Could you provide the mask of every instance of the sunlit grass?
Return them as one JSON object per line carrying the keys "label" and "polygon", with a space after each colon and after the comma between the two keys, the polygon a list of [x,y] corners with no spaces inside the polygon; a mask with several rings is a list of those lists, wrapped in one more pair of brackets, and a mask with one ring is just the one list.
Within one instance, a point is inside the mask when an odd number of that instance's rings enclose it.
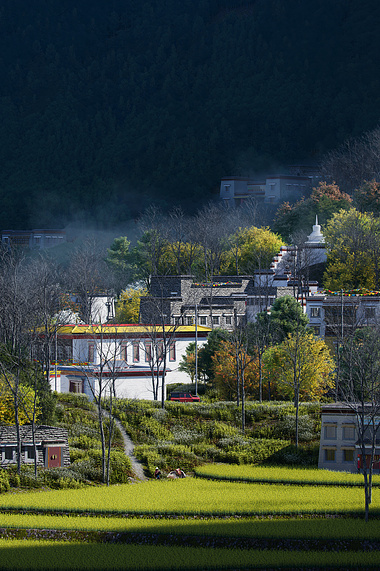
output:
{"label": "sunlit grass", "polygon": [[[324,485],[363,486],[363,475],[350,473],[346,472],[307,468],[273,467],[266,467],[250,465],[214,464],[208,464],[194,468],[196,475],[199,476],[220,479],[243,480],[257,482],[289,483],[315,485]],[[373,486],[380,486],[380,475],[373,475]]]}
{"label": "sunlit grass", "polygon": [[122,545],[118,544],[82,544],[74,542],[63,542],[0,540],[0,564],[2,569],[53,569],[57,570],[111,569],[135,570],[146,569],[225,569],[283,567],[302,568],[320,565],[329,568],[341,566],[348,568],[380,568],[380,552],[331,552],[271,550],[243,550],[233,549]]}
{"label": "sunlit grass", "polygon": [[[106,513],[151,514],[170,514],[229,515],[234,514],[249,515],[262,514],[341,513],[362,512],[364,501],[363,489],[357,488],[285,485],[230,482],[188,478],[183,480],[167,481],[151,481],[136,485],[122,485],[74,490],[39,491],[22,494],[14,494],[8,493],[0,496],[0,509],[9,507],[21,509],[53,511]],[[378,510],[380,506],[379,498],[380,490],[374,489],[371,510]]]}
{"label": "sunlit grass", "polygon": [[205,537],[232,537],[294,539],[302,538],[319,539],[378,539],[380,532],[380,520],[375,520],[365,523],[363,519],[354,518],[336,519],[287,519],[281,520],[231,519],[165,519],[98,517],[64,516],[17,514],[0,514],[0,526],[6,528],[29,529],[52,529],[56,530],[122,532],[137,533],[154,533],[184,535],[199,535]]}

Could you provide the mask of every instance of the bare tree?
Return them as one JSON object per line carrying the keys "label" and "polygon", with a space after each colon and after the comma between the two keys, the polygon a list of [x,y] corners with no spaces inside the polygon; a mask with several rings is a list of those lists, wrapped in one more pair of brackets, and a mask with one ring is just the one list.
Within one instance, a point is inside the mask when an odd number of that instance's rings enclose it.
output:
{"label": "bare tree", "polygon": [[199,211],[194,222],[194,226],[198,237],[198,241],[202,248],[203,254],[203,261],[204,267],[203,271],[205,279],[212,281],[214,276],[220,274],[223,257],[225,251],[228,243],[228,237],[232,230],[229,215],[229,210],[221,205],[210,204]]}
{"label": "bare tree", "polygon": [[346,339],[342,348],[342,371],[340,389],[341,399],[354,413],[356,417],[357,440],[361,453],[361,468],[364,480],[365,504],[365,520],[368,521],[370,504],[372,499],[372,485],[373,467],[376,449],[379,447],[378,436],[380,425],[379,421],[380,407],[380,345],[379,328],[368,328],[357,331],[355,335]]}
{"label": "bare tree", "polygon": [[325,156],[322,162],[321,169],[322,173],[326,179],[336,182],[340,188],[351,194],[353,191],[361,186],[365,180],[373,180],[380,181],[380,127],[377,128],[356,139],[348,139],[342,146],[337,149],[332,151]]}
{"label": "bare tree", "polygon": [[[87,329],[91,339],[94,365],[82,366],[83,374],[86,380],[94,401],[97,408],[99,430],[101,443],[102,457],[102,479],[108,486],[110,481],[110,460],[112,437],[114,427],[113,406],[114,399],[116,396],[116,382],[119,370],[121,349],[123,341],[117,334],[117,330],[115,326],[111,326],[100,324],[91,326]],[[104,420],[105,414],[103,407],[104,401],[108,396],[108,440],[106,437],[105,424]],[[80,362],[84,361],[82,352],[74,356],[74,360]]]}
{"label": "bare tree", "polygon": [[111,276],[106,261],[106,249],[98,242],[93,238],[89,238],[81,246],[77,248],[72,258],[67,272],[66,281],[66,290],[71,294],[75,294],[78,301],[80,317],[84,323],[89,324],[93,322],[99,322],[102,320],[94,314],[94,306],[96,297],[101,293],[109,292],[113,292],[113,276]]}
{"label": "bare tree", "polygon": [[21,473],[21,442],[19,412],[22,405],[21,378],[26,358],[29,354],[30,348],[31,312],[32,301],[28,287],[28,275],[24,257],[17,252],[6,250],[2,250],[0,258],[0,287],[2,294],[2,302],[0,308],[0,341],[1,345],[0,362],[0,370],[13,396],[17,442],[16,454],[17,458],[17,472]]}
{"label": "bare tree", "polygon": [[165,405],[165,380],[167,368],[167,362],[170,357],[171,351],[175,351],[175,345],[176,333],[181,325],[181,320],[175,320],[173,315],[171,315],[171,305],[165,294],[164,275],[161,282],[156,279],[156,288],[161,284],[161,295],[157,295],[144,298],[145,314],[145,324],[142,325],[144,332],[139,344],[139,346],[145,354],[145,358],[151,371],[152,389],[154,401],[159,399],[159,389],[161,386],[161,404],[163,409]]}

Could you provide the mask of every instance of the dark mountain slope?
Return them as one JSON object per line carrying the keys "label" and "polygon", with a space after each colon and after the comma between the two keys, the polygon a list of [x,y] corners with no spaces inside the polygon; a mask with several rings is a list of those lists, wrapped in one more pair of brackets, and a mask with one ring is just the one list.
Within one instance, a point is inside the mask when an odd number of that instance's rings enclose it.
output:
{"label": "dark mountain slope", "polygon": [[0,7],[0,136],[1,202],[0,227],[60,226],[72,220],[90,221],[106,227],[134,216],[152,200],[164,206],[178,202],[190,211],[213,196],[223,175],[258,171],[295,160],[315,159],[347,138],[375,127],[379,123],[380,3],[376,0],[194,0],[32,0],[3,0]]}

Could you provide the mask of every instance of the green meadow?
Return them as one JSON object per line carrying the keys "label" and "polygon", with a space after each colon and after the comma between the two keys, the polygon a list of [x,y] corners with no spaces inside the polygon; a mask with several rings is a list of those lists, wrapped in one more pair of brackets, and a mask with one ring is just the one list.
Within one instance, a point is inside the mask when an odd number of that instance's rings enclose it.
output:
{"label": "green meadow", "polygon": [[[186,516],[193,515],[220,516],[245,515],[249,516],[262,515],[337,514],[360,514],[363,508],[363,491],[359,488],[336,486],[305,486],[274,484],[246,483],[188,478],[183,480],[165,481],[151,481],[134,485],[129,484],[74,490],[54,490],[43,492],[39,491],[22,494],[6,494],[0,498],[0,509],[13,509],[53,513],[55,512],[133,515],[171,515]],[[380,491],[374,488],[373,494],[372,511],[378,512]]]}
{"label": "green meadow", "polygon": [[[370,522],[364,523],[364,492],[360,487],[349,482],[344,486],[336,474],[321,471],[320,478],[325,484],[312,485],[304,482],[318,481],[318,470],[300,470],[281,468],[281,478],[290,480],[288,485],[275,483],[279,470],[251,466],[213,465],[200,469],[203,476],[172,481],[168,480],[64,490],[13,491],[0,495],[0,569],[283,569],[287,568],[330,569],[380,568],[380,553],[378,542],[380,531],[380,490],[375,487],[370,512]],[[248,474],[253,481],[229,481],[223,478],[237,478]]]}

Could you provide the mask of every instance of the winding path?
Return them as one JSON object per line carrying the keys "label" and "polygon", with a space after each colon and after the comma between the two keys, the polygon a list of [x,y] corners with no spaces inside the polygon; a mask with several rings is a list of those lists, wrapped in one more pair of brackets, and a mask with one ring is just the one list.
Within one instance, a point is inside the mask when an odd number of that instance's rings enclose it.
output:
{"label": "winding path", "polygon": [[142,464],[137,460],[133,453],[134,449],[134,445],[125,430],[120,421],[114,417],[114,420],[122,435],[124,443],[124,450],[126,455],[130,458],[133,470],[136,476],[136,479],[140,481],[147,481],[148,479],[144,473]]}

